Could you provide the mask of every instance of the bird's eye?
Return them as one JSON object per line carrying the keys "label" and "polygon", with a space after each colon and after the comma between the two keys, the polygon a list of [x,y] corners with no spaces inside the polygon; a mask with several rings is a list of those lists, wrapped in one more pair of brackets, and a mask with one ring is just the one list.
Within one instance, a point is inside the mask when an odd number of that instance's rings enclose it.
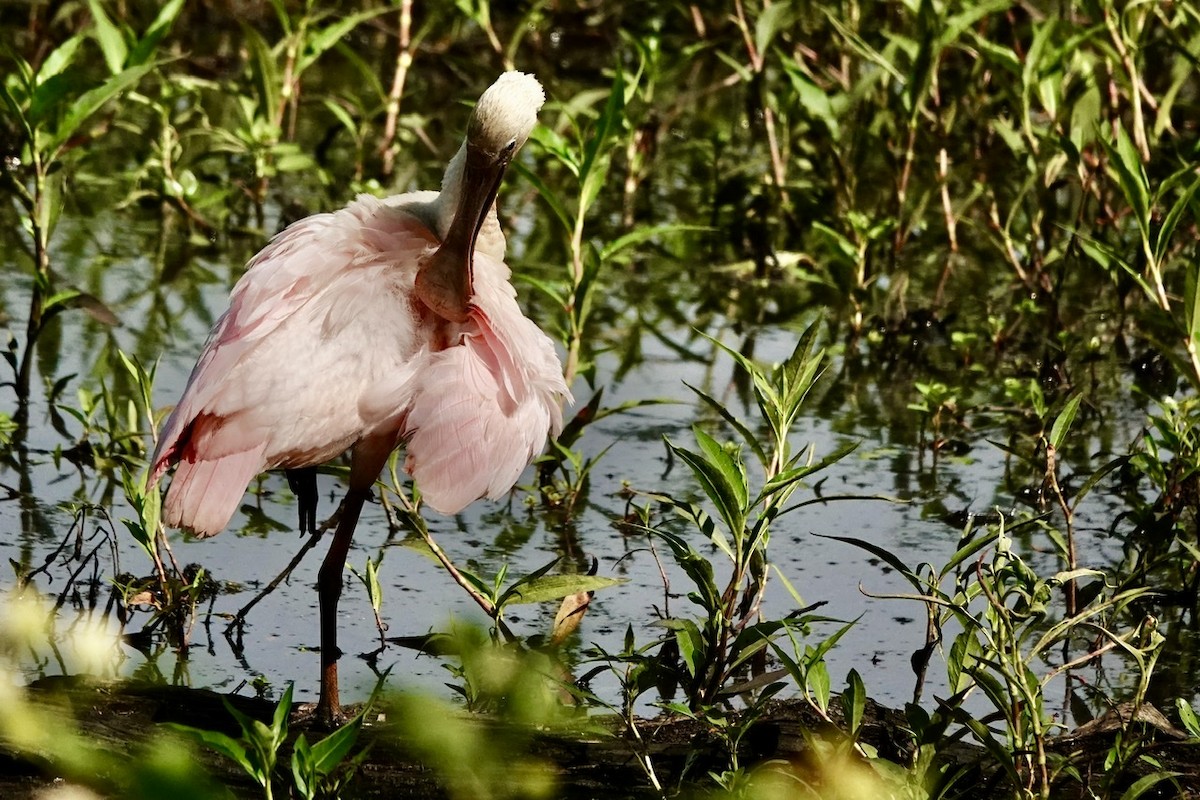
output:
{"label": "bird's eye", "polygon": [[517,143],[516,139],[514,138],[507,143],[504,148],[505,152],[511,153],[515,150]]}

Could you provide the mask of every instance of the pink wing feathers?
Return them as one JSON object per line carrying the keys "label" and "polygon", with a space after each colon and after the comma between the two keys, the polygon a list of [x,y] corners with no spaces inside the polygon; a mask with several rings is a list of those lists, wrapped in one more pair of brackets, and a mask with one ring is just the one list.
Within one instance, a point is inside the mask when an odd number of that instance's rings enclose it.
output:
{"label": "pink wing feathers", "polygon": [[[220,532],[232,517],[251,478],[275,464],[278,447],[263,424],[273,393],[281,389],[270,376],[238,370],[264,346],[279,348],[282,342],[270,338],[285,322],[301,313],[318,324],[335,330],[356,312],[352,297],[378,295],[379,287],[366,286],[397,252],[408,257],[415,271],[415,258],[434,238],[424,227],[405,214],[369,196],[362,196],[342,211],[316,215],[300,220],[275,237],[253,260],[231,294],[229,309],[217,320],[180,400],[167,421],[151,461],[151,487],[173,463],[178,465],[164,503],[164,520],[168,525],[186,527],[203,536]],[[312,443],[314,452],[336,448],[319,460],[327,460],[353,442]],[[279,370],[304,371],[307,363],[279,364]]]}
{"label": "pink wing feathers", "polygon": [[233,291],[229,310],[218,320],[177,407],[169,417],[152,460],[151,485],[173,464],[178,464],[164,503],[164,522],[208,536],[223,530],[237,507],[251,478],[267,468],[323,463],[366,436],[393,431],[407,439],[406,469],[416,480],[428,504],[442,513],[455,513],[479,497],[504,495],[562,424],[561,403],[570,396],[551,340],[520,312],[505,264],[481,252],[475,253],[475,293],[468,323],[438,329],[426,318],[402,322],[409,315],[395,304],[395,296],[408,296],[418,256],[436,240],[420,222],[392,204],[363,196],[344,210],[302,219],[275,238],[254,260]]}
{"label": "pink wing feathers", "polygon": [[561,403],[571,397],[551,341],[532,321],[522,315],[507,281],[508,270],[502,263],[477,252],[475,256],[476,286],[470,316],[461,344],[433,354],[414,388],[406,420],[406,470],[414,477],[426,502],[441,513],[455,513],[482,496],[497,498],[510,490],[525,467],[543,448],[548,434],[556,435],[562,428]]}

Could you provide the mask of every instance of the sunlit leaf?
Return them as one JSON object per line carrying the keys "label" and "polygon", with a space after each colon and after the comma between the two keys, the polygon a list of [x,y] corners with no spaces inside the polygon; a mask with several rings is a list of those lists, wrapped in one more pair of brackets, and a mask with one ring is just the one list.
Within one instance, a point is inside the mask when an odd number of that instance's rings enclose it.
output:
{"label": "sunlit leaf", "polygon": [[592,592],[627,583],[630,579],[580,574],[562,574],[535,578],[513,588],[510,595],[505,598],[506,605],[531,604],[555,600],[581,592]]}
{"label": "sunlit leaf", "polygon": [[100,48],[109,71],[113,75],[119,74],[126,63],[128,49],[124,36],[121,31],[112,21],[104,10],[99,0],[86,0],[93,19],[93,34]]}
{"label": "sunlit leaf", "polygon": [[131,66],[135,66],[148,63],[153,56],[163,37],[170,31],[171,27],[185,4],[186,0],[169,0],[162,4],[156,16],[144,33],[137,41],[124,62]]}
{"label": "sunlit leaf", "polygon": [[[75,63],[76,52],[85,40],[84,34],[80,33],[70,37],[46,56],[36,73],[36,83],[40,84],[52,77],[58,75]],[[30,69],[26,65],[21,71]]]}
{"label": "sunlit leaf", "polygon": [[1082,393],[1077,392],[1072,394],[1055,420],[1051,429],[1049,437],[1050,445],[1056,450],[1060,450],[1074,420],[1083,396]]}
{"label": "sunlit leaf", "polygon": [[65,115],[54,130],[47,138],[43,146],[46,152],[52,154],[52,158],[57,158],[58,151],[66,144],[93,115],[109,101],[139,82],[152,69],[149,64],[129,68],[113,76],[97,87],[85,93],[73,102]]}

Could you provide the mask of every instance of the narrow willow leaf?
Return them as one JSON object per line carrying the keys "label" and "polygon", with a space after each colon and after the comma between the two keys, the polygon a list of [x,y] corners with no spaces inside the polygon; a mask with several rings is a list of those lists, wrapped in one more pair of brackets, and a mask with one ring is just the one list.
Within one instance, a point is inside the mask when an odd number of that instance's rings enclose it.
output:
{"label": "narrow willow leaf", "polygon": [[826,654],[836,645],[838,641],[856,625],[861,618],[861,614],[860,616],[846,623],[840,628],[828,637],[819,643],[814,649],[813,658],[817,660],[823,659]]}
{"label": "narrow willow leaf", "polygon": [[1175,701],[1176,707],[1181,723],[1192,739],[1200,739],[1200,719],[1188,700],[1182,697],[1178,697]]}
{"label": "narrow willow leaf", "polygon": [[245,749],[239,741],[223,733],[196,728],[179,723],[166,722],[166,726],[176,731],[184,734],[235,762],[249,775],[256,776],[256,769],[248,757]]}
{"label": "narrow willow leaf", "polygon": [[125,65],[128,54],[128,48],[123,34],[107,15],[99,0],[87,0],[87,4],[93,19],[93,31],[96,41],[100,48],[110,74],[115,75],[119,73]]}
{"label": "narrow willow leaf", "polygon": [[[600,115],[591,136],[583,148],[584,155],[580,167],[580,176],[585,183],[598,169],[597,165],[604,156],[610,139],[623,122],[625,87],[623,68],[618,64],[614,70],[614,77],[605,106]],[[604,176],[600,175],[597,182],[602,182]]]}
{"label": "narrow willow leaf", "polygon": [[762,9],[755,24],[754,39],[755,47],[760,57],[764,56],[778,32],[790,24],[793,11],[790,3],[778,3],[777,4],[765,5]]}
{"label": "narrow willow leaf", "polygon": [[737,503],[737,511],[740,517],[744,517],[748,500],[747,476],[744,468],[739,459],[735,459],[723,445],[698,426],[694,426],[692,430],[706,460],[720,471],[721,475],[732,491]]}
{"label": "narrow willow leaf", "polygon": [[273,714],[272,725],[272,732],[278,743],[287,739],[288,721],[292,706],[294,683],[289,682],[280,699]]}
{"label": "narrow willow leaf", "polygon": [[627,583],[630,579],[578,574],[566,574],[541,577],[522,582],[519,586],[515,586],[504,596],[505,605],[530,604],[551,601],[582,592],[592,592]]}
{"label": "narrow willow leaf", "polygon": [[816,462],[786,470],[765,483],[755,504],[771,495],[810,475],[823,470],[829,466],[841,460],[858,448],[861,443],[856,441],[845,443]]}
{"label": "narrow willow leaf", "polygon": [[716,585],[712,563],[706,558],[697,553],[687,542],[677,535],[655,528],[652,533],[666,541],[671,548],[676,561],[700,591],[699,595],[692,597],[693,601],[705,608],[710,614],[716,613],[720,607],[720,593]]}
{"label": "narrow willow leaf", "polygon": [[601,249],[600,253],[602,261],[608,261],[623,251],[627,249],[667,234],[678,233],[696,233],[711,232],[716,229],[708,226],[681,224],[663,224],[659,225],[637,227],[632,231],[615,239]]}
{"label": "narrow willow leaf", "polygon": [[667,438],[666,443],[673,453],[690,468],[704,492],[726,524],[731,535],[738,536],[744,523],[744,518],[735,491],[719,467],[711,463],[701,455],[675,445]]}
{"label": "narrow willow leaf", "polygon": [[520,175],[533,186],[539,196],[550,208],[565,230],[569,231],[574,228],[574,216],[569,213],[556,192],[545,183],[538,174],[531,170],[522,163],[514,162],[510,168]]}
{"label": "narrow willow leaf", "polygon": [[1136,148],[1123,126],[1117,125],[1113,132],[1116,139],[1115,145],[1101,139],[1109,158],[1109,165],[1116,176],[1123,193],[1133,212],[1135,220],[1145,239],[1149,240],[1150,210],[1150,192],[1146,175]]}
{"label": "narrow willow leaf", "polygon": [[[1174,779],[1183,773],[1172,771],[1159,771],[1141,777],[1132,784],[1121,796],[1121,800],[1136,800],[1163,782],[1170,781],[1174,783]],[[1180,796],[1170,792],[1168,796]],[[1178,784],[1175,789],[1179,789]]]}
{"label": "narrow willow leaf", "polygon": [[345,16],[309,35],[304,44],[303,52],[296,65],[297,75],[305,71],[322,55],[337,44],[348,34],[363,22],[390,10],[387,6],[360,12]]}
{"label": "narrow willow leaf", "polygon": [[[65,41],[49,54],[43,61],[33,79],[38,85],[55,76],[60,74],[75,62],[75,54],[85,39],[84,34],[76,34]],[[22,58],[16,57],[18,61],[19,71],[23,74],[33,74]]]}
{"label": "narrow willow leaf", "polygon": [[1185,267],[1185,317],[1187,326],[1185,332],[1193,348],[1200,344],[1200,263],[1191,260]]}
{"label": "narrow willow leaf", "polygon": [[846,723],[851,737],[856,737],[863,720],[867,695],[864,683],[857,670],[851,669],[847,676],[847,686],[841,697]]}
{"label": "narrow willow leaf", "polygon": [[[1161,265],[1169,252],[1175,230],[1184,215],[1192,204],[1192,200],[1200,186],[1200,178],[1196,178],[1176,200],[1164,217],[1162,223],[1157,231],[1154,251],[1156,260]],[[1189,167],[1186,172],[1190,174],[1195,170]],[[1195,326],[1190,330],[1195,331]]]}
{"label": "narrow willow leaf", "polygon": [[255,88],[255,98],[258,106],[257,111],[260,118],[272,121],[280,106],[281,83],[276,61],[270,47],[259,32],[248,25],[243,24],[242,28],[244,40],[250,53],[249,63],[252,81]]}
{"label": "narrow willow leaf", "polygon": [[141,65],[147,63],[156,50],[163,37],[169,32],[172,25],[182,9],[186,0],[170,0],[161,6],[158,14],[142,36],[137,42],[127,57],[125,63],[131,66]]}
{"label": "narrow willow leaf", "polygon": [[1054,422],[1049,437],[1050,444],[1056,450],[1060,449],[1077,413],[1083,394],[1076,391],[1068,400]]}
{"label": "narrow willow leaf", "polygon": [[702,400],[738,432],[744,442],[748,445],[765,469],[770,459],[755,433],[744,423],[732,414],[725,405],[708,394],[684,380],[684,385],[690,389]]}
{"label": "narrow willow leaf", "polygon": [[49,160],[57,160],[61,148],[78,133],[81,127],[106,103],[137,83],[150,71],[151,65],[142,65],[127,69],[112,77],[99,86],[81,95],[71,106],[53,133],[49,136],[44,144],[45,151],[51,156]]}
{"label": "narrow willow leaf", "polygon": [[1110,461],[1094,472],[1087,478],[1077,491],[1073,499],[1074,502],[1077,506],[1082,500],[1102,479],[1115,470],[1122,468],[1130,462],[1131,456],[1121,456]]}
{"label": "narrow willow leaf", "polygon": [[853,537],[846,537],[823,534],[812,534],[820,537],[843,542],[867,551],[879,558],[907,579],[910,584],[920,593],[924,593],[927,588],[925,582],[895,555],[889,551],[871,542]]}
{"label": "narrow willow leaf", "polygon": [[1108,244],[1087,237],[1081,234],[1077,234],[1077,242],[1086,255],[1107,271],[1114,281],[1120,277],[1119,272],[1123,273],[1134,280],[1148,298],[1157,304],[1157,298],[1155,290],[1138,271],[1127,261],[1118,254]]}
{"label": "narrow willow leaf", "polygon": [[327,775],[334,771],[348,755],[355,743],[361,730],[363,719],[359,714],[350,722],[339,728],[312,746],[310,750],[312,767],[315,773],[322,776]]}
{"label": "narrow willow leaf", "polygon": [[340,104],[327,97],[322,99],[323,105],[351,135],[357,134],[357,125],[347,110]]}

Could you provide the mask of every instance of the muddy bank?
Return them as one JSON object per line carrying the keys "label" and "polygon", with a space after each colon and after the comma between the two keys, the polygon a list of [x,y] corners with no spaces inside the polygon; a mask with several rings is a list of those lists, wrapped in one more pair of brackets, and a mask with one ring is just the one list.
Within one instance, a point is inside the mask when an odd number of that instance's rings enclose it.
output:
{"label": "muddy bank", "polygon": [[[557,781],[556,797],[656,798],[637,756],[649,756],[664,787],[712,787],[708,774],[728,768],[727,749],[712,727],[690,719],[662,718],[639,722],[640,743],[618,728],[573,735],[536,733],[529,736],[530,757],[549,766]],[[28,687],[27,699],[66,731],[78,730],[87,741],[127,760],[129,766],[153,750],[156,738],[169,735],[168,722],[237,735],[238,727],[221,702],[224,696],[242,713],[269,723],[274,710],[274,702],[181,687],[104,684],[61,678],[44,680]],[[426,798],[447,796],[441,777],[410,749],[386,709],[368,719],[355,749],[370,743],[369,754],[343,796],[357,798]],[[742,765],[785,762],[791,770],[820,772],[809,742],[829,725],[799,701],[773,702],[742,738],[739,754]],[[1200,797],[1200,749],[1153,709],[1142,709],[1129,723],[1151,729],[1144,754],[1177,775],[1178,787],[1154,796]],[[1097,778],[1105,773],[1105,760],[1128,709],[1118,709],[1116,714],[1054,739],[1053,752],[1069,757],[1080,774]],[[64,782],[63,766],[0,746],[0,797],[25,800]],[[907,768],[915,755],[903,713],[868,702],[861,741],[887,760]],[[966,741],[938,749],[951,769],[964,771],[957,785],[977,796],[1008,796],[1002,773],[984,750]],[[262,791],[233,761],[207,749],[197,749],[198,766],[210,780],[227,788],[236,797],[262,797]],[[294,741],[301,732],[314,742],[326,734],[313,729],[305,705],[294,707],[288,742],[281,750],[280,768],[285,771]],[[1151,770],[1145,758],[1134,757],[1121,785],[1130,785]],[[111,797],[118,780],[91,774],[82,781]],[[486,718],[471,719],[488,736],[505,736],[508,732]],[[1070,786],[1060,797],[1080,796]]]}

